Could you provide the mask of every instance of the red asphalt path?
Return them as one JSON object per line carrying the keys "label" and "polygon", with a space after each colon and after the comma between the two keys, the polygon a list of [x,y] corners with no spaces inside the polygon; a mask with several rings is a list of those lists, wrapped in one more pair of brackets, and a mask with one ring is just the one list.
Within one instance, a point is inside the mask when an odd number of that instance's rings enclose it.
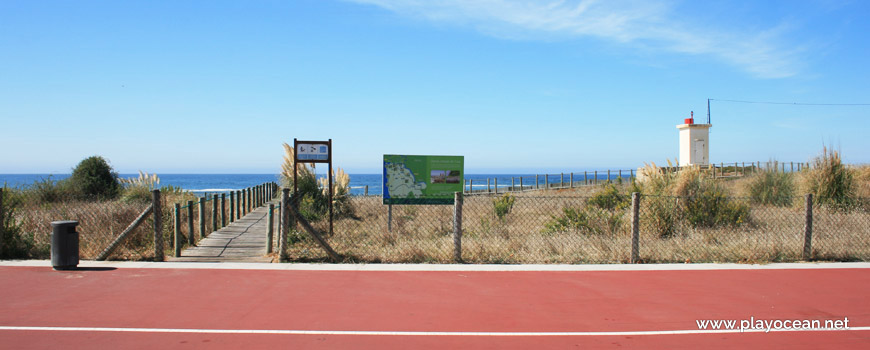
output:
{"label": "red asphalt path", "polygon": [[[592,335],[511,335],[507,332],[609,332],[698,331],[696,319],[850,319],[849,327],[870,327],[870,269],[789,269],[653,271],[489,271],[315,271],[123,268],[113,270],[55,271],[48,267],[0,267],[0,327],[61,327],[57,330],[17,330],[0,328],[0,349],[55,349],[130,348],[276,348],[432,349],[455,348],[566,348],[575,346],[669,348],[870,348],[870,330],[751,333]],[[324,331],[320,334],[171,333],[147,329],[266,330]],[[324,334],[336,331],[409,332],[494,332],[486,335],[370,335]],[[146,329],[134,332],[124,331],[66,330],[62,327]]]}

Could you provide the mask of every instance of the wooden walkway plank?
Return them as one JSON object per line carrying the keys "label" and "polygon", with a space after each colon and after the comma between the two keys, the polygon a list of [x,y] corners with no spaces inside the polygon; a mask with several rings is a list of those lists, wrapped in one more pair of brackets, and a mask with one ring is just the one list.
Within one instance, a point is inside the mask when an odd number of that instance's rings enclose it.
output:
{"label": "wooden walkway plank", "polygon": [[267,232],[268,215],[269,207],[265,205],[255,209],[240,219],[217,231],[210,234],[199,242],[197,246],[190,247],[181,252],[181,256],[169,258],[168,261],[181,262],[272,262],[274,257],[265,255]]}

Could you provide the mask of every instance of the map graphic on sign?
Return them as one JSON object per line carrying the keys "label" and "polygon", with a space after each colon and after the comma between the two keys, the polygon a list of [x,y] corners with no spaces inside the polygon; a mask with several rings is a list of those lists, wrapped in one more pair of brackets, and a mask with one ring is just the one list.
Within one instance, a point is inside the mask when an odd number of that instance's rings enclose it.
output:
{"label": "map graphic on sign", "polygon": [[461,192],[464,184],[463,178],[464,156],[391,155],[384,155],[384,169],[383,177],[384,185],[383,200],[384,204],[453,204],[454,192]]}

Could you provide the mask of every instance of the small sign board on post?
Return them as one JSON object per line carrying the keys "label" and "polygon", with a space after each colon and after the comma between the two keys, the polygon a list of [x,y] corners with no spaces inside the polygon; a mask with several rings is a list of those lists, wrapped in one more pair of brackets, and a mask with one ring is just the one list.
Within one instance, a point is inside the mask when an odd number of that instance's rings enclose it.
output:
{"label": "small sign board on post", "polygon": [[328,141],[302,141],[294,138],[294,146],[295,152],[293,167],[293,191],[294,195],[298,191],[297,180],[297,163],[328,163],[328,171],[327,175],[328,181],[328,187],[329,225],[329,233],[333,234],[333,194],[332,143],[330,138]]}
{"label": "small sign board on post", "polygon": [[462,192],[464,184],[464,156],[395,155],[384,155],[383,182],[383,204],[442,204],[453,205],[455,192]]}

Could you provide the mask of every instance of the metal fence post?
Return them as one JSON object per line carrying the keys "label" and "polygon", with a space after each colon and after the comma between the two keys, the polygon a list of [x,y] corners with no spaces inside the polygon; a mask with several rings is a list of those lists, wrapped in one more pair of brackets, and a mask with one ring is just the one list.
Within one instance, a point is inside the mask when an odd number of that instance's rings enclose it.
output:
{"label": "metal fence post", "polygon": [[152,191],[153,225],[154,236],[155,256],[155,261],[164,261],[164,253],[162,223],[162,212],[160,192],[159,188]]}
{"label": "metal fence post", "polygon": [[194,218],[193,215],[193,201],[188,200],[187,203],[188,228],[188,238],[191,245],[195,244]]}
{"label": "metal fence post", "polygon": [[199,199],[199,227],[200,239],[205,238],[205,199],[204,197],[203,197]]}
{"label": "metal fence post", "polygon": [[174,226],[173,224],[174,230],[174,234],[173,238],[174,246],[174,257],[180,257],[181,253],[180,220],[180,204],[175,202],[174,207],[173,216]]}
{"label": "metal fence post", "polygon": [[454,261],[457,263],[462,263],[461,243],[462,231],[462,209],[463,197],[461,192],[455,192],[454,213],[453,244],[454,242]]}
{"label": "metal fence post", "polygon": [[808,261],[812,258],[812,237],[813,215],[813,204],[812,200],[813,196],[812,194],[806,194],[806,207],[805,220],[804,239],[803,260]]}
{"label": "metal fence post", "polygon": [[273,233],[274,217],[273,219],[274,204],[270,203],[268,211],[268,224],[266,244],[266,254],[272,253],[273,247]]}
{"label": "metal fence post", "polygon": [[631,252],[630,263],[635,263],[639,262],[639,208],[640,194],[637,192],[632,192],[632,212],[631,231],[632,229],[631,238]]}

